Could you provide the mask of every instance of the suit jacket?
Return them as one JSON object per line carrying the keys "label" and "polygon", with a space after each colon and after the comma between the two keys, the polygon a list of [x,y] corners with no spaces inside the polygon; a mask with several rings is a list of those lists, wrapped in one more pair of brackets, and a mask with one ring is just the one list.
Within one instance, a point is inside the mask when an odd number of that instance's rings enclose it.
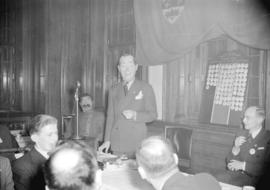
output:
{"label": "suit jacket", "polygon": [[14,190],[14,183],[12,177],[12,172],[10,163],[9,159],[4,157],[0,156],[0,189],[3,190]]}
{"label": "suit jacket", "polygon": [[43,174],[42,169],[43,165],[46,161],[46,158],[41,155],[34,147],[32,150],[27,153],[22,157],[16,160],[12,163],[13,175],[16,190],[41,190],[45,189],[45,183]]}
{"label": "suit jacket", "polygon": [[[262,128],[258,135],[253,139],[254,138],[249,138],[249,140],[248,140],[240,146],[240,151],[238,155],[234,156],[231,151],[229,153],[227,157],[227,162],[228,162],[232,159],[233,159],[246,162],[246,167],[244,173],[251,177],[257,177],[261,175],[263,171],[264,166],[266,165],[269,160],[270,142],[270,132]],[[241,134],[241,136],[245,136],[247,140],[248,138],[248,133],[246,130],[245,132]]]}
{"label": "suit jacket", "polygon": [[204,173],[197,174],[193,176],[184,176],[182,173],[178,172],[169,178],[164,185],[162,189],[163,190],[177,190],[181,189],[188,190],[221,190],[221,186],[220,186],[218,181],[212,176],[210,174]]}
{"label": "suit jacket", "polygon": [[[16,140],[15,139],[15,138],[10,132],[7,126],[5,125],[0,125],[0,149],[16,148],[20,147],[19,146]],[[10,159],[10,161],[15,160],[15,156],[14,153],[1,153],[0,155],[6,157]]]}
{"label": "suit jacket", "polygon": [[[123,83],[119,83],[115,86],[109,90],[108,107],[106,124],[105,141],[109,140],[111,143],[111,149],[116,152],[125,153],[130,153],[134,152],[142,140],[146,137],[147,133],[147,129],[145,123],[153,121],[157,116],[155,95],[151,86],[145,82],[137,80],[135,80],[128,91],[127,95],[125,95],[124,90]],[[122,112],[128,109],[133,110],[137,112],[136,120],[128,120],[123,116]]]}

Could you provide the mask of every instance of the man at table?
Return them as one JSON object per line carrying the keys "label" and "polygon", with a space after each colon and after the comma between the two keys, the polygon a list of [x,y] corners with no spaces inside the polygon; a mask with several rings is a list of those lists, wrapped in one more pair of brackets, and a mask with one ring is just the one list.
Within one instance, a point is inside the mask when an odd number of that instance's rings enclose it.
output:
{"label": "man at table", "polygon": [[141,177],[151,183],[156,190],[176,190],[180,189],[191,190],[220,190],[221,188],[218,181],[211,175],[206,173],[202,173],[191,176],[187,176],[180,172],[178,168],[178,158],[176,154],[175,154],[171,145],[167,140],[162,137],[158,136],[153,136],[144,140],[141,144],[136,153],[136,158],[138,165],[138,170]]}
{"label": "man at table", "polygon": [[101,184],[101,170],[98,169],[98,166],[94,151],[86,144],[81,141],[72,141],[70,140],[57,147],[57,148],[51,155],[49,159],[45,162],[44,172],[46,184],[46,189],[57,190],[61,190],[65,189],[72,190],[109,190],[109,187],[105,186]]}
{"label": "man at table", "polygon": [[224,174],[220,174],[216,177],[221,181],[235,185],[241,186],[248,185],[254,185],[260,176],[264,173],[263,169],[269,161],[270,139],[270,133],[264,129],[263,124],[265,118],[265,114],[264,109],[254,106],[247,108],[244,115],[243,123],[245,130],[240,132],[235,139],[234,144],[226,159],[228,172],[227,170]]}
{"label": "man at table", "polygon": [[145,137],[146,139],[147,131],[146,122],[150,122],[156,119],[157,115],[156,106],[155,96],[152,87],[147,83],[143,81],[135,79],[135,75],[138,68],[138,64],[135,61],[133,56],[129,54],[125,54],[120,57],[118,68],[119,71],[123,80],[123,81],[114,86],[109,90],[108,105],[106,125],[104,143],[100,146],[99,150],[101,151],[105,149],[107,153],[107,151],[110,146],[114,154],[120,155],[125,154],[129,157],[134,157],[135,155],[136,148]]}
{"label": "man at table", "polygon": [[40,114],[34,117],[31,125],[29,131],[31,139],[35,144],[33,148],[23,156],[12,163],[13,178],[14,180],[16,190],[41,190],[45,189],[45,184],[44,177],[42,171],[42,167],[45,162],[49,157],[50,152],[52,152],[56,146],[58,141],[58,136],[57,119],[49,115]]}

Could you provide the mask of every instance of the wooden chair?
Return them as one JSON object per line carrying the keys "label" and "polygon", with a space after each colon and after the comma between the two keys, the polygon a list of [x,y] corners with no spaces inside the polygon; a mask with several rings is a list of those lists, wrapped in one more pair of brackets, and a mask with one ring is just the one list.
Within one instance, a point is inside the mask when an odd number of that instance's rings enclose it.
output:
{"label": "wooden chair", "polygon": [[177,155],[178,155],[179,161],[179,169],[184,172],[190,173],[194,173],[192,172],[191,163],[191,159],[192,139],[192,134],[193,130],[191,129],[178,127],[176,126],[165,126],[165,138],[169,140],[172,144]]}

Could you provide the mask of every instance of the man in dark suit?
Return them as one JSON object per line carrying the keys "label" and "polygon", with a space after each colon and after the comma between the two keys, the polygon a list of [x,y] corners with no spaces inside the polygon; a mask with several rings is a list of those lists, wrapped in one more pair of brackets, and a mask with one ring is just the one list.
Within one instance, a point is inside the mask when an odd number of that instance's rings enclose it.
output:
{"label": "man in dark suit", "polygon": [[138,170],[141,177],[151,183],[156,190],[177,190],[181,189],[190,190],[222,190],[217,180],[211,175],[206,173],[202,173],[194,175],[187,176],[180,172],[178,168],[178,158],[176,154],[173,150],[173,148],[169,141],[164,138],[160,136],[153,136],[143,140],[136,153],[136,158],[138,165]]}
{"label": "man in dark suit", "polygon": [[253,106],[246,109],[244,117],[243,122],[245,130],[240,132],[235,139],[234,144],[226,159],[227,163],[227,167],[228,171],[222,175],[218,175],[218,179],[224,182],[240,186],[249,185],[255,185],[259,177],[263,174],[263,170],[266,165],[268,165],[269,159],[270,137],[270,133],[264,129],[263,124],[265,117],[265,113],[263,109],[255,106]]}
{"label": "man in dark suit", "polygon": [[[19,146],[15,138],[10,132],[7,126],[5,125],[0,125],[0,150],[2,149],[19,148]],[[10,161],[16,160],[15,159],[15,154],[12,152],[8,152],[4,153],[0,153],[0,155],[6,157],[10,159]]]}
{"label": "man in dark suit", "polygon": [[14,190],[14,183],[12,177],[12,172],[10,162],[8,158],[0,156],[0,189],[3,190]]}
{"label": "man in dark suit", "polygon": [[32,150],[27,153],[22,157],[16,160],[12,163],[13,177],[15,185],[16,190],[40,190],[45,189],[45,184],[44,177],[42,171],[42,166],[49,157],[49,153],[55,149],[58,140],[58,136],[57,119],[51,116],[47,115],[38,115],[33,118],[31,127],[29,132],[31,139],[35,144]]}
{"label": "man in dark suit", "polygon": [[142,140],[146,137],[147,133],[147,128],[145,124],[146,122],[150,122],[156,119],[157,115],[156,106],[155,96],[152,87],[148,83],[138,80],[136,80],[135,75],[138,68],[138,64],[135,61],[133,56],[129,54],[124,54],[126,55],[121,56],[119,62],[118,69],[122,77],[123,81],[114,86],[109,90],[108,105],[106,125],[104,142],[99,149],[101,152],[104,148],[107,151],[110,145],[113,153],[118,155],[125,154],[130,157],[134,157],[136,148]]}
{"label": "man in dark suit", "polygon": [[[94,103],[92,98],[90,94],[85,93],[80,96],[79,103],[81,109],[80,110],[78,116],[78,125],[79,125],[78,129],[78,133],[80,137],[86,138],[90,137],[95,138],[99,141],[103,141],[103,136],[105,124],[105,116],[104,112],[99,111],[94,108]],[[76,122],[75,117],[69,124],[67,128],[65,136],[68,138],[72,138],[75,133]]]}

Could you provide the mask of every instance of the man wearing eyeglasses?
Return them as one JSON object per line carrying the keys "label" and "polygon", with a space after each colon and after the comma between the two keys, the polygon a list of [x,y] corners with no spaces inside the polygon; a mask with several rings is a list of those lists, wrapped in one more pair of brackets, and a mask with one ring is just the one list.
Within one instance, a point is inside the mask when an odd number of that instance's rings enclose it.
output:
{"label": "man wearing eyeglasses", "polygon": [[[78,135],[81,137],[92,137],[97,138],[98,142],[103,140],[103,134],[105,122],[105,114],[101,111],[99,111],[94,108],[94,104],[93,99],[90,94],[86,93],[85,93],[80,96],[79,101],[79,105],[80,107],[78,117],[78,125],[79,123],[78,131]],[[76,121],[74,117],[72,121],[73,122],[70,122],[66,129],[65,134],[64,133],[65,138],[71,138],[74,136],[76,128]]]}
{"label": "man wearing eyeglasses", "polygon": [[104,125],[105,121],[105,117],[103,113],[98,111],[94,109],[92,97],[88,94],[83,94],[80,98],[79,103],[81,110],[81,112],[79,112],[79,134],[80,136],[93,137],[97,138],[100,141],[102,141],[103,135]]}

